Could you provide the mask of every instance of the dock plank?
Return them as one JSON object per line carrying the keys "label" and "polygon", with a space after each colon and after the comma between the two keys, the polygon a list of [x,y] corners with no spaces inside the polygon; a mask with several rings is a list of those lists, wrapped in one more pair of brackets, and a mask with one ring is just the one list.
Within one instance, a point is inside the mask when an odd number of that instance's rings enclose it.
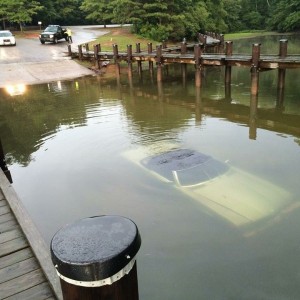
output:
{"label": "dock plank", "polygon": [[0,208],[0,215],[7,214],[9,211],[10,213],[10,208],[6,205],[1,207]]}
{"label": "dock plank", "polygon": [[14,264],[0,270],[0,284],[24,275],[35,270],[39,269],[40,267],[35,257],[33,257]]}
{"label": "dock plank", "polygon": [[3,257],[0,257],[0,269],[1,269],[19,262],[27,259],[33,257],[33,254],[30,248],[29,247],[8,255]]}
{"label": "dock plank", "polygon": [[6,298],[5,300],[49,300],[53,299],[54,300],[52,291],[47,283],[42,283],[40,284],[35,286],[31,288],[14,295]]}
{"label": "dock plank", "polygon": [[6,222],[2,223],[1,224],[0,231],[1,233],[12,230],[18,228],[18,226],[19,226],[17,222],[14,218]]}
{"label": "dock plank", "polygon": [[12,240],[18,238],[22,236],[23,234],[21,230],[17,228],[18,229],[14,229],[10,231],[4,232],[0,234],[0,247],[1,245],[1,244]]}
{"label": "dock plank", "polygon": [[0,284],[0,299],[3,299],[10,296],[14,295],[31,288],[46,281],[45,277],[40,269],[38,269],[20,277],[18,277]]}
{"label": "dock plank", "polygon": [[2,243],[0,249],[0,257],[6,255],[10,254],[19,250],[21,250],[29,246],[28,242],[24,237],[20,237],[18,238],[8,242]]}
{"label": "dock plank", "polygon": [[1,198],[0,215],[0,299],[26,299],[53,300],[62,299],[62,295],[58,277],[51,261],[50,252],[41,236],[14,190],[12,186],[0,168],[0,200]]}
{"label": "dock plank", "polygon": [[[8,221],[14,220],[14,216],[10,213],[6,213],[8,214],[4,214],[0,216],[0,224],[3,223],[7,222]],[[0,233],[1,231],[1,224],[0,226]]]}

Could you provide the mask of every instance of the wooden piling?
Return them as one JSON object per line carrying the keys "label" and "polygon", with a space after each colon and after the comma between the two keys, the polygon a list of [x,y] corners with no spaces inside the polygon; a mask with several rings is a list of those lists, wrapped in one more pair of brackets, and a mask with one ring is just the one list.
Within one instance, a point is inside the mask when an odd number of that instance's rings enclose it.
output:
{"label": "wooden piling", "polygon": [[71,46],[72,45],[68,44],[68,56],[72,57],[72,53]]}
{"label": "wooden piling", "polygon": [[78,45],[78,55],[80,60],[82,60],[83,59],[82,46],[83,45]]}
{"label": "wooden piling", "polygon": [[261,44],[255,43],[257,44],[253,44],[252,49],[252,56],[251,75],[251,95],[255,96],[258,95],[259,81],[259,68],[260,52],[260,48]]}
{"label": "wooden piling", "polygon": [[[278,80],[277,84],[278,96],[280,99],[283,99],[284,89],[285,85],[285,81],[286,69],[279,68],[278,71]],[[279,49],[279,57],[281,58],[285,58],[287,55],[287,50],[288,40],[286,39],[282,39],[280,40]]]}
{"label": "wooden piling", "polygon": [[161,45],[157,45],[156,50],[156,55],[157,71],[157,81],[160,82],[162,81],[162,47]]}
{"label": "wooden piling", "polygon": [[[141,75],[142,73],[142,63],[139,59],[139,61],[137,61],[138,70],[138,74]],[[136,53],[140,53],[141,52],[140,43],[136,43]]]}
{"label": "wooden piling", "polygon": [[[232,67],[227,64],[225,67],[225,97],[227,100],[231,99],[231,81]],[[226,41],[225,48],[225,55],[228,56],[232,56],[233,52],[233,42],[231,41]]]}
{"label": "wooden piling", "polygon": [[194,46],[194,50],[195,66],[195,86],[197,87],[201,87],[201,48],[199,44],[198,44]]}
{"label": "wooden piling", "polygon": [[285,58],[287,55],[287,50],[288,40],[286,39],[282,39],[280,40],[279,49],[279,54],[280,58]]}
{"label": "wooden piling", "polygon": [[252,93],[250,100],[250,106],[249,125],[249,139],[256,140],[257,134],[257,114],[258,100],[258,96],[253,94]]}
{"label": "wooden piling", "polygon": [[182,42],[181,45],[181,54],[186,54],[187,52],[187,43],[186,42]]}
{"label": "wooden piling", "polygon": [[89,52],[89,43],[85,43],[85,48],[86,52]]}
{"label": "wooden piling", "polygon": [[[153,77],[153,71],[154,73],[153,66],[153,61],[149,60],[149,69],[151,77]],[[153,50],[153,48],[152,43],[148,43],[147,46],[147,50],[148,54],[152,54]]]}
{"label": "wooden piling", "polygon": [[14,182],[12,180],[11,174],[7,167],[5,158],[5,154],[3,148],[1,138],[0,139],[0,169],[2,169],[2,170],[9,181],[10,183]]}
{"label": "wooden piling", "polygon": [[119,56],[118,51],[118,46],[117,44],[113,44],[113,54],[115,66],[116,74],[117,78],[121,77],[120,76],[120,65],[118,61]]}
{"label": "wooden piling", "polygon": [[1,140],[0,138],[0,167],[2,170],[6,169],[5,155],[4,152]]}
{"label": "wooden piling", "polygon": [[94,54],[95,66],[98,70],[99,69],[101,68],[101,64],[99,56],[99,52],[101,52],[101,48],[100,44],[96,44],[93,46],[94,50]]}
{"label": "wooden piling", "polygon": [[127,45],[127,55],[128,71],[128,76],[132,81],[132,45]]}
{"label": "wooden piling", "polygon": [[136,261],[136,256],[141,244],[141,238],[137,227],[135,223],[129,219],[119,216],[95,216],[97,217],[86,218],[75,222],[64,227],[55,234],[51,242],[51,251],[52,261],[60,278],[63,300],[94,300],[99,299],[122,300],[139,300]]}

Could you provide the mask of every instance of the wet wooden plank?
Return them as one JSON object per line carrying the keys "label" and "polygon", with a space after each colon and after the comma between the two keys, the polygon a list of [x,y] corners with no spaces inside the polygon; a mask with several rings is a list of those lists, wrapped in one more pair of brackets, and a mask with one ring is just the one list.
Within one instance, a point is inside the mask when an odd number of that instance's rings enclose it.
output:
{"label": "wet wooden plank", "polygon": [[0,284],[0,299],[4,299],[5,298],[19,293],[23,291],[33,287],[46,281],[45,277],[40,269],[33,271],[23,276],[18,277]]}
{"label": "wet wooden plank", "polygon": [[19,293],[7,298],[4,299],[7,300],[51,300],[51,299],[55,300],[55,298],[53,298],[53,293],[51,289],[49,287],[48,283],[42,283],[40,284],[35,286],[31,288]]}
{"label": "wet wooden plank", "polygon": [[0,249],[0,257],[5,256],[3,255],[8,255],[19,250],[21,250],[29,246],[28,242],[27,241],[24,237],[20,237],[18,238],[13,240],[5,243],[2,243]]}
{"label": "wet wooden plank", "polygon": [[24,275],[35,270],[40,269],[40,267],[35,257],[33,257],[22,261],[6,267],[0,270],[0,284]]}
{"label": "wet wooden plank", "polygon": [[13,219],[6,222],[0,224],[0,231],[1,233],[12,230],[18,227],[19,226],[16,220],[13,217]]}
{"label": "wet wooden plank", "polygon": [[5,257],[0,257],[0,269],[4,268],[27,259],[33,257],[33,253],[29,247],[27,248],[26,248],[8,255],[4,256]]}
{"label": "wet wooden plank", "polygon": [[1,223],[4,223],[8,221],[14,220],[14,217],[12,213],[6,213],[8,214],[4,214],[0,216],[0,233],[1,231]]}
{"label": "wet wooden plank", "polygon": [[0,246],[1,248],[1,244],[12,240],[20,237],[24,234],[23,233],[20,229],[16,228],[17,229],[14,229],[10,231],[4,232],[0,234]]}
{"label": "wet wooden plank", "polygon": [[[0,169],[0,186],[2,193],[7,201],[17,221],[15,225],[12,223],[15,221],[4,222],[1,226],[0,232],[3,232],[3,224],[10,225],[10,230],[16,229],[14,226],[18,226],[17,222],[19,223],[25,236],[26,239],[18,238],[2,244],[1,243],[0,252],[1,257],[1,251],[7,255],[12,253],[10,251],[14,248],[18,248],[14,250],[17,251],[23,249],[28,245],[32,248],[33,252],[39,263],[51,287],[55,293],[55,295],[58,299],[62,299],[62,294],[59,279],[52,263],[49,250],[40,234],[18,196],[2,171]],[[13,222],[10,224],[6,223]]]}
{"label": "wet wooden plank", "polygon": [[10,213],[10,209],[9,206],[5,205],[7,206],[4,206],[0,207],[0,215],[7,214],[9,211]]}

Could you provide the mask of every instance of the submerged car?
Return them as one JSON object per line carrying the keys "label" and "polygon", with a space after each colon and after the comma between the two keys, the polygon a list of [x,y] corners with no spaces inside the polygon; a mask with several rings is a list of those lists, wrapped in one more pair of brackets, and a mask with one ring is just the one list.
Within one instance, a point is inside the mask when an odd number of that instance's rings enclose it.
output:
{"label": "submerged car", "polygon": [[9,45],[16,46],[16,41],[14,35],[8,30],[2,30],[4,31],[0,31],[0,45]]}
{"label": "submerged car", "polygon": [[211,213],[212,212],[237,227],[250,229],[253,233],[253,224],[260,224],[264,221],[270,222],[273,217],[277,217],[284,214],[299,206],[292,199],[292,195],[286,190],[270,182],[251,174],[219,161],[207,155],[191,149],[172,149],[163,151],[148,155],[150,149],[142,148],[130,151],[124,154],[124,156],[150,172],[162,181],[172,184],[181,191],[200,203]]}

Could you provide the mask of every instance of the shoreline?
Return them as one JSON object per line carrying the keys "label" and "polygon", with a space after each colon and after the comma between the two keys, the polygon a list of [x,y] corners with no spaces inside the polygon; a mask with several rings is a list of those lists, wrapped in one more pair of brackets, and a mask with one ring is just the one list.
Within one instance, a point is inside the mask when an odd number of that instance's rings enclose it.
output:
{"label": "shoreline", "polygon": [[27,62],[19,63],[3,64],[1,65],[0,88],[4,88],[9,85],[15,85],[19,84],[32,85],[39,84],[56,81],[72,79],[85,76],[95,75],[95,72],[79,64],[75,61],[68,58],[69,59],[47,61],[39,62]]}

